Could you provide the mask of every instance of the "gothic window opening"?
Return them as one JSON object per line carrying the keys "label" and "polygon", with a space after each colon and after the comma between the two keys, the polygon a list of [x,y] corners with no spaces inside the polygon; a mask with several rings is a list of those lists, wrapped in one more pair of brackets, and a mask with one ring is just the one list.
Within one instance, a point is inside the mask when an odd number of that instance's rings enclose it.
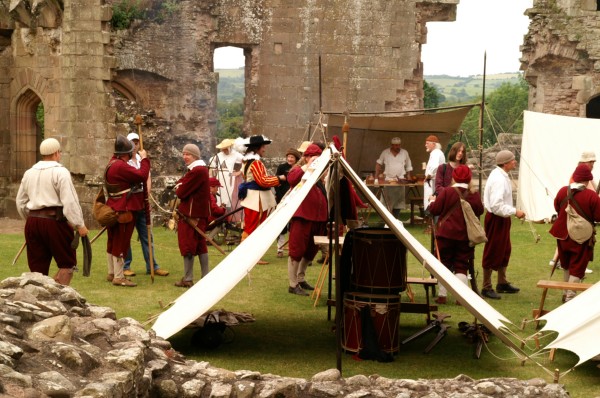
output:
{"label": "gothic window opening", "polygon": [[38,149],[41,142],[44,138],[44,109],[43,104],[40,98],[34,91],[29,89],[20,96],[16,103],[13,138],[14,140],[12,146],[14,150],[13,160],[14,164],[13,173],[13,179],[18,182],[22,177],[25,171],[41,159],[39,153]]}
{"label": "gothic window opening", "polygon": [[225,138],[235,138],[243,134],[245,121],[245,117],[248,113],[247,108],[247,86],[249,81],[252,81],[248,77],[250,69],[249,64],[250,50],[238,47],[228,46],[215,47],[213,58],[213,70],[218,76],[216,105],[217,119],[217,140],[219,141]]}

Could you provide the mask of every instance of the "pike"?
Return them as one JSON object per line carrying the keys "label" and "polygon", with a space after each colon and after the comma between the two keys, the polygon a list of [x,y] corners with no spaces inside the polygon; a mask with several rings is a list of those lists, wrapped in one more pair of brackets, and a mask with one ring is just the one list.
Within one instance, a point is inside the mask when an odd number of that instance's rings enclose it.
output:
{"label": "pike", "polygon": [[90,244],[93,244],[102,234],[107,228],[105,225],[91,240],[90,239]]}
{"label": "pike", "polygon": [[208,235],[198,228],[196,224],[188,217],[183,214],[179,209],[175,209],[176,213],[198,233],[214,246],[218,251],[224,255],[227,255],[225,251],[217,244],[215,243],[213,239],[208,236]]}
{"label": "pike", "polygon": [[[146,222],[147,230],[148,250],[148,254],[150,270],[150,274],[152,283],[154,282],[154,267],[153,250],[152,231],[151,210],[149,200],[148,181],[151,179],[148,176],[148,180],[143,186],[144,200],[146,208]],[[143,123],[141,115],[137,114],[135,117],[134,122],[137,125],[139,138],[140,150],[144,150],[142,132],[141,128],[141,124]]]}
{"label": "pike", "polygon": [[231,215],[235,214],[243,209],[243,207],[239,207],[239,208],[229,212],[215,219],[208,224],[207,229],[207,230],[212,229],[218,225],[225,219]]}
{"label": "pike", "polygon": [[26,246],[26,242],[24,242],[20,248],[18,252],[14,258],[12,264],[13,265],[15,265],[20,256],[24,250]]}

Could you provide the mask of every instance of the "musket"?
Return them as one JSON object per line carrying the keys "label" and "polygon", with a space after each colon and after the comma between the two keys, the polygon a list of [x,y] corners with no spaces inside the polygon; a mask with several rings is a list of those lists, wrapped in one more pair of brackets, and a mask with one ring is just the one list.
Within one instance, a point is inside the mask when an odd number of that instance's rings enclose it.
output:
{"label": "musket", "polygon": [[229,212],[215,219],[208,224],[207,229],[208,230],[212,229],[218,225],[225,219],[231,215],[235,214],[243,209],[243,207],[239,207],[239,208]]}
{"label": "musket", "polygon": [[179,216],[183,218],[183,220],[187,223],[199,234],[203,237],[209,242],[220,252],[224,255],[227,255],[225,251],[217,244],[216,244],[212,238],[211,238],[205,233],[200,229],[197,226],[190,218],[184,215],[179,209],[175,209],[175,210]]}
{"label": "musket", "polygon": [[24,250],[26,246],[26,242],[24,242],[17,253],[13,260],[12,265],[15,265],[20,256]]}

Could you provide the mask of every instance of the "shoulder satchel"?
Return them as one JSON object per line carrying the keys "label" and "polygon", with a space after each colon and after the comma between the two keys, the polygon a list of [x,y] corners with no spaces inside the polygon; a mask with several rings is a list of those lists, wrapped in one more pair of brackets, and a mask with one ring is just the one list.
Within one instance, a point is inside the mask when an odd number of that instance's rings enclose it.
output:
{"label": "shoulder satchel", "polygon": [[[118,219],[118,213],[114,211],[111,207],[106,204],[106,198],[107,196],[105,184],[103,184],[98,193],[94,201],[92,210],[92,214],[94,218],[101,226],[106,227],[111,227],[119,222]],[[106,173],[108,169],[114,162],[110,162],[105,169],[104,176],[106,182]]]}
{"label": "shoulder satchel", "polygon": [[[582,244],[590,239],[594,232],[594,225],[590,222],[588,217],[581,209],[574,197],[570,187],[568,187],[567,205],[565,209],[565,212],[567,216],[567,229],[569,237],[578,244]],[[572,201],[573,206],[570,205]]]}
{"label": "shoulder satchel", "polygon": [[486,234],[483,227],[481,225],[480,220],[474,213],[470,203],[466,201],[461,193],[458,188],[454,187],[459,196],[459,198],[465,221],[469,243],[469,245],[473,247],[479,244],[484,243],[488,241]]}

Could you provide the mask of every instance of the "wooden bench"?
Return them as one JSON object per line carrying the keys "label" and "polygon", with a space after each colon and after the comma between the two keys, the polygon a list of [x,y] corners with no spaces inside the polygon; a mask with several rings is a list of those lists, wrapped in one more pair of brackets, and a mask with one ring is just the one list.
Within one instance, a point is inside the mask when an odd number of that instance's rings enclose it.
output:
{"label": "wooden bench", "polygon": [[548,289],[570,290],[577,291],[584,291],[593,285],[592,284],[586,283],[578,283],[557,281],[545,280],[539,280],[536,286],[543,289],[539,308],[533,309],[533,317],[536,321],[536,328],[538,328],[539,324],[538,318],[550,312],[544,309],[545,300],[547,295]]}
{"label": "wooden bench", "polygon": [[[433,278],[429,278],[407,277],[407,286],[406,293],[410,300],[410,302],[401,302],[400,308],[400,312],[409,313],[423,313],[427,315],[427,323],[431,323],[431,312],[434,312],[438,310],[437,305],[431,305],[430,300],[429,289],[434,287],[437,283],[437,279]],[[426,296],[426,303],[414,303],[414,294],[411,288],[411,284],[419,284],[424,287]]]}

